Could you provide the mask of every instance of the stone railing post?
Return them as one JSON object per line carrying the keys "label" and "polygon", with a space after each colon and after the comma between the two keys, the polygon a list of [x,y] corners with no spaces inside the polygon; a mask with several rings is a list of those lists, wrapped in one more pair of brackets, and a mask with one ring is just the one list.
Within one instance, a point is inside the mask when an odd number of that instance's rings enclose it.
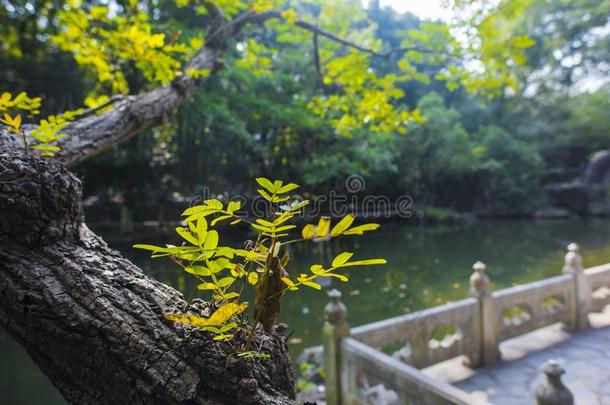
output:
{"label": "stone railing post", "polygon": [[563,273],[572,275],[574,282],[574,312],[572,317],[573,321],[572,325],[568,325],[568,329],[579,330],[589,327],[588,315],[592,307],[592,294],[591,287],[585,275],[579,246],[575,243],[570,243],[567,248],[568,251],[565,256],[565,264],[563,268]]}
{"label": "stone railing post", "polygon": [[537,405],[574,405],[574,400],[573,395],[561,380],[561,375],[565,373],[564,369],[561,366],[556,360],[551,359],[542,366],[541,369],[546,375],[545,380],[536,387],[534,392]]}
{"label": "stone railing post", "polygon": [[474,271],[470,278],[470,295],[478,300],[479,304],[479,317],[478,322],[480,334],[479,354],[478,359],[472,359],[471,364],[474,367],[493,363],[500,358],[500,353],[498,347],[498,323],[494,300],[491,294],[490,283],[489,277],[485,274],[486,266],[483,262],[477,261],[473,266]]}
{"label": "stone railing post", "polygon": [[340,345],[341,339],[350,335],[350,330],[346,321],[347,315],[347,310],[345,306],[341,301],[341,291],[334,289],[327,294],[331,300],[325,307],[325,316],[326,320],[323,329],[324,362],[325,372],[325,387],[326,403],[329,405],[341,405],[341,390]]}

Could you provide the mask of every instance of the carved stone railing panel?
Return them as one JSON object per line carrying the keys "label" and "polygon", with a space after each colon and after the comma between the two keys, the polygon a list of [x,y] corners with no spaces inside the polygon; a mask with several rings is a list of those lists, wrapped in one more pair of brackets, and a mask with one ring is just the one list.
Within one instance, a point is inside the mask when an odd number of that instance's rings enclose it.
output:
{"label": "carved stone railing panel", "polygon": [[571,275],[566,274],[551,278],[493,292],[492,296],[495,304],[497,316],[500,320],[498,334],[499,341],[523,334],[548,325],[559,322],[571,323],[575,308],[574,285]]}
{"label": "carved stone railing panel", "polygon": [[591,287],[592,295],[592,306],[591,310],[594,312],[600,312],[608,305],[610,305],[610,264],[604,265],[586,269],[584,273]]}
{"label": "carved stone railing panel", "polygon": [[[411,314],[396,317],[354,328],[351,331],[353,337],[359,341],[380,350],[388,352],[387,347],[392,347],[396,349],[394,357],[420,368],[462,355],[466,355],[470,358],[478,356],[478,349],[480,338],[480,331],[478,325],[479,304],[476,299],[469,298],[463,300],[431,308]],[[445,333],[452,330],[454,333]]]}

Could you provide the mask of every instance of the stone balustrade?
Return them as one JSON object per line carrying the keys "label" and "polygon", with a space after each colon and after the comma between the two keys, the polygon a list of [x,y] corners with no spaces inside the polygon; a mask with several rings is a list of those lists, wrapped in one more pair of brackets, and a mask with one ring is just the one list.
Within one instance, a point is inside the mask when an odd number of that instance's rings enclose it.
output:
{"label": "stone balustrade", "polygon": [[[470,281],[470,298],[353,328],[346,326],[347,310],[340,300],[340,293],[335,290],[330,294],[332,301],[326,308],[327,320],[324,329],[324,342],[326,377],[326,400],[329,405],[370,403],[383,404],[425,403],[430,404],[475,404],[474,399],[456,387],[434,380],[420,372],[419,369],[459,356],[466,356],[471,367],[490,364],[500,359],[499,345],[501,341],[556,323],[563,323],[568,330],[575,331],[588,327],[588,313],[601,311],[610,301],[610,264],[584,269],[578,245],[569,244],[562,275],[492,292],[485,264],[481,262],[475,263]],[[399,348],[388,356],[388,348]]]}

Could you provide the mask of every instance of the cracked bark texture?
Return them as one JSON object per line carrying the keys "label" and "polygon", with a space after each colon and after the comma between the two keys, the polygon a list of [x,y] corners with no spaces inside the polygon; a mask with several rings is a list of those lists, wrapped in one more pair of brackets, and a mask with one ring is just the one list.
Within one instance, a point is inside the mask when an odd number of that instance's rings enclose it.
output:
{"label": "cracked bark texture", "polygon": [[[86,227],[80,202],[81,182],[62,166],[18,152],[1,152],[0,157],[0,323],[22,345],[69,402],[80,404],[284,404],[293,403],[293,370],[283,336],[264,333],[256,334],[254,347],[272,355],[270,359],[243,360],[237,357],[226,343],[214,342],[209,333],[165,320],[163,313],[191,311],[208,317],[212,309],[202,300],[188,305],[179,292],[144,275],[140,269],[107,246],[105,242]],[[235,336],[239,340],[246,336]]]}

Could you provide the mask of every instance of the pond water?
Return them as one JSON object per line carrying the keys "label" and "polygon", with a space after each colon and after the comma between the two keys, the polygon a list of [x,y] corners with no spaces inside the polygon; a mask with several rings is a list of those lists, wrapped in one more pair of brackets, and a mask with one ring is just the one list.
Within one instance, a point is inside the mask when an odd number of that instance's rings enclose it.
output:
{"label": "pond water", "polygon": [[[485,261],[494,288],[502,288],[560,274],[566,245],[573,240],[582,246],[586,267],[610,262],[610,219],[591,218],[540,222],[528,220],[486,220],[466,229],[441,226],[423,227],[393,223],[384,224],[379,231],[366,236],[338,240],[323,244],[312,243],[293,247],[291,254],[293,258],[288,269],[294,273],[307,270],[312,263],[328,264],[336,254],[345,251],[356,252],[354,259],[385,257],[389,263],[385,266],[354,268],[349,271],[350,282],[346,284],[330,279],[324,289],[337,288],[343,292],[350,325],[354,326],[466,297],[468,293],[468,280],[473,262],[480,260]],[[0,329],[0,402],[14,405],[61,404],[66,403],[29,358],[22,348]],[[296,356],[303,348],[320,343],[320,331],[323,320],[323,308],[328,301],[324,292],[304,288],[285,297],[281,317],[293,331],[289,341],[292,353]],[[193,279],[167,261],[150,259],[146,253],[130,248],[133,243],[159,243],[148,235],[139,235],[130,240],[101,232],[111,246],[121,251],[142,268],[146,273],[183,291],[187,299],[201,296]],[[178,242],[172,235],[163,238],[165,242]]]}

